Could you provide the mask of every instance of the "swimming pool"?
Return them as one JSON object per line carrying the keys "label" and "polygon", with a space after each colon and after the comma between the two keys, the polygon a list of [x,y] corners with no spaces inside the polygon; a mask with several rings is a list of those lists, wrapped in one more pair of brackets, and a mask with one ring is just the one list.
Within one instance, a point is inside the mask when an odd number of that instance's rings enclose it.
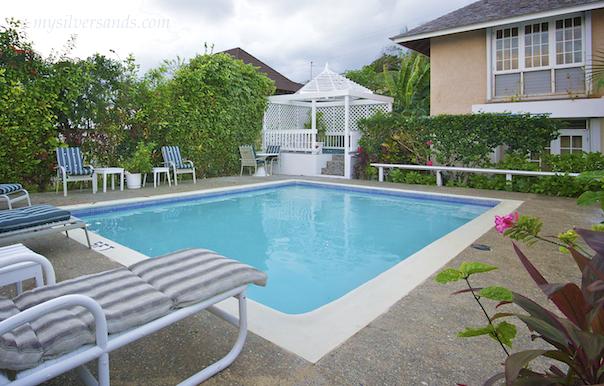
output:
{"label": "swimming pool", "polygon": [[266,287],[252,286],[248,293],[249,298],[289,315],[309,312],[335,300],[395,265],[419,250],[495,206],[497,202],[363,191],[326,185],[293,183],[283,185],[195,198],[183,201],[156,202],[143,206],[131,206],[75,213],[88,223],[93,232],[150,257],[154,257],[185,248],[208,248],[251,265],[268,273],[269,281]]}

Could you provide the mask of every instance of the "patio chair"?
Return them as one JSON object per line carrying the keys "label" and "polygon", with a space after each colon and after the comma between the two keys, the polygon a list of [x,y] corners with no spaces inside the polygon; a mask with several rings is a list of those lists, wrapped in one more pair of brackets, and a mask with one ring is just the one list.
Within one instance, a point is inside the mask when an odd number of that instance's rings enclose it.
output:
{"label": "patio chair", "polygon": [[64,196],[67,196],[67,186],[68,182],[77,182],[92,181],[92,190],[95,194],[97,190],[97,176],[92,165],[84,165],[83,157],[79,147],[62,147],[60,148],[56,148],[57,160],[57,170],[56,191],[58,192],[59,181],[63,181],[63,188]]}
{"label": "patio chair", "polygon": [[30,197],[27,191],[23,188],[21,184],[18,184],[0,184],[0,200],[5,200],[9,209],[13,209],[12,204],[25,200],[26,200],[29,206],[31,206],[31,202]]}
{"label": "patio chair", "polygon": [[161,150],[164,162],[163,161],[164,165],[172,169],[174,176],[175,187],[177,184],[177,178],[178,174],[192,174],[193,179],[193,183],[196,183],[195,167],[192,161],[181,158],[180,148],[177,146],[163,146]]}
{"label": "patio chair", "polygon": [[275,163],[279,164],[280,160],[280,145],[268,145],[266,149],[266,153],[272,154],[276,154],[276,156],[271,156],[267,157],[266,161],[271,163],[270,164],[270,172],[271,176],[273,173],[274,163]]}
{"label": "patio chair", "polygon": [[71,212],[49,205],[33,205],[28,207],[18,208],[10,210],[0,211],[0,244],[5,244],[32,237],[64,232],[68,235],[68,231],[74,229],[83,229],[85,233],[89,248],[92,248],[87,230],[87,226],[85,222],[75,217],[71,216]]}
{"label": "patio chair", "polygon": [[[127,267],[122,267],[61,282],[56,285],[52,266],[43,265],[47,284],[11,298],[0,298],[0,366],[4,375],[0,383],[10,381],[9,376],[20,385],[37,385],[75,368],[86,384],[110,385],[109,353],[202,311],[207,310],[239,327],[238,336],[232,349],[221,359],[185,380],[181,385],[197,385],[230,365],[241,352],[247,333],[246,289],[249,284],[266,285],[266,274],[247,265],[226,258],[208,250],[190,249],[143,261]],[[238,300],[239,318],[214,307],[215,304],[232,297]],[[92,361],[97,361],[98,381],[85,365]],[[23,261],[18,256],[12,259],[3,259],[0,264],[15,264]],[[141,358],[146,362],[151,358]]]}
{"label": "patio chair", "polygon": [[244,167],[250,167],[250,176],[252,173],[251,171],[253,167],[254,175],[257,171],[259,165],[265,164],[266,160],[262,157],[257,157],[254,149],[252,145],[241,145],[239,147],[241,164],[240,177],[243,173]]}

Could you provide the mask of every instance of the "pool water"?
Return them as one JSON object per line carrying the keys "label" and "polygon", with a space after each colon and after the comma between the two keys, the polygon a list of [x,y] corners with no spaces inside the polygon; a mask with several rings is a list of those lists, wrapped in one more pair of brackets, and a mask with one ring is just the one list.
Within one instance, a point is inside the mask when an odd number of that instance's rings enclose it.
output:
{"label": "pool water", "polygon": [[161,202],[133,208],[123,207],[106,210],[75,213],[90,223],[90,230],[152,258],[181,249],[197,247],[210,249],[253,266],[267,273],[269,278],[266,288],[251,286],[247,295],[252,299],[274,309],[290,314],[298,314],[311,311],[336,299],[380,274],[429,244],[478,216],[496,204],[491,202],[434,199],[427,195],[382,194],[317,185],[292,184],[208,197],[200,197],[178,202]]}

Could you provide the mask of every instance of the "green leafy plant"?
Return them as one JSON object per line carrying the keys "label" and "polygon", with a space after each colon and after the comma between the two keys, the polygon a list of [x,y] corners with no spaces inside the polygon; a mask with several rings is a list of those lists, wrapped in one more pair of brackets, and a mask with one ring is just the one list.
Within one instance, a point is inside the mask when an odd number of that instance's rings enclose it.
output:
{"label": "green leafy plant", "polygon": [[0,26],[0,180],[25,183],[29,189],[34,186],[43,191],[55,173],[54,148],[64,143],[82,148],[86,158],[100,165],[114,165],[133,154],[139,142],[153,142],[159,145],[179,145],[184,156],[195,162],[197,173],[208,176],[231,175],[239,169],[238,146],[243,143],[255,143],[259,140],[268,96],[274,92],[274,83],[256,68],[226,54],[202,54],[185,61],[179,59],[168,61],[141,76],[134,58],[130,56],[123,60],[99,54],[83,59],[75,58],[68,54],[75,44],[73,40],[68,41],[64,52],[45,57],[35,51],[20,22],[9,20]]}
{"label": "green leafy plant", "polygon": [[[437,274],[436,281],[443,284],[463,280],[469,287],[454,294],[470,293],[478,303],[488,322],[486,326],[467,328],[458,335],[463,338],[487,335],[498,341],[505,355],[504,371],[490,378],[485,384],[493,384],[504,377],[507,385],[591,385],[604,383],[604,232],[604,228],[595,226],[595,230],[578,229],[564,232],[556,237],[544,237],[540,233],[542,223],[534,217],[511,215],[496,217],[496,227],[499,232],[516,240],[531,243],[543,241],[560,246],[562,251],[570,254],[581,273],[580,286],[572,282],[556,284],[550,283],[532,263],[517,244],[513,243],[514,250],[524,268],[559,313],[555,313],[527,297],[508,289],[496,286],[478,289],[471,286],[469,279],[472,275],[492,271],[496,267],[480,263],[464,263],[457,269],[448,268]],[[497,322],[503,318],[515,318],[524,323],[531,332],[532,338],[541,340],[550,347],[509,353],[516,331],[512,324],[505,321]],[[500,311],[490,316],[481,300],[483,298],[497,301],[497,309],[511,303],[517,305],[524,313]],[[540,371],[531,368],[531,362],[540,357],[552,362],[546,370]],[[579,245],[579,238],[594,252],[590,254],[586,248]]]}
{"label": "green leafy plant", "polygon": [[603,212],[604,210],[604,170],[594,171],[581,173],[578,179],[584,181],[588,184],[594,185],[600,189],[596,190],[588,190],[584,192],[578,197],[577,202],[580,205],[591,205],[598,204]]}
{"label": "green leafy plant", "polygon": [[155,144],[152,143],[146,144],[140,141],[137,145],[135,150],[131,156],[127,160],[122,163],[122,167],[131,173],[149,173],[153,167],[152,158],[152,154]]}
{"label": "green leafy plant", "polygon": [[[324,119],[324,113],[320,111],[316,111],[316,119],[317,141],[321,142],[325,141],[327,129],[327,125]],[[304,129],[312,129],[312,114],[310,111],[308,115],[308,120],[304,124]]]}

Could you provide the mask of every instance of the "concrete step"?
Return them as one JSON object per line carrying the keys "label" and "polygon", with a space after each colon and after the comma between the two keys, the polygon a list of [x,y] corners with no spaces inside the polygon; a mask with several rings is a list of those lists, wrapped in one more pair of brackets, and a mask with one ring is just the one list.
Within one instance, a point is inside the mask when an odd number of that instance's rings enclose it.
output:
{"label": "concrete step", "polygon": [[327,162],[326,167],[322,168],[321,173],[322,175],[326,175],[343,176],[344,174],[344,155],[333,155],[331,160]]}

